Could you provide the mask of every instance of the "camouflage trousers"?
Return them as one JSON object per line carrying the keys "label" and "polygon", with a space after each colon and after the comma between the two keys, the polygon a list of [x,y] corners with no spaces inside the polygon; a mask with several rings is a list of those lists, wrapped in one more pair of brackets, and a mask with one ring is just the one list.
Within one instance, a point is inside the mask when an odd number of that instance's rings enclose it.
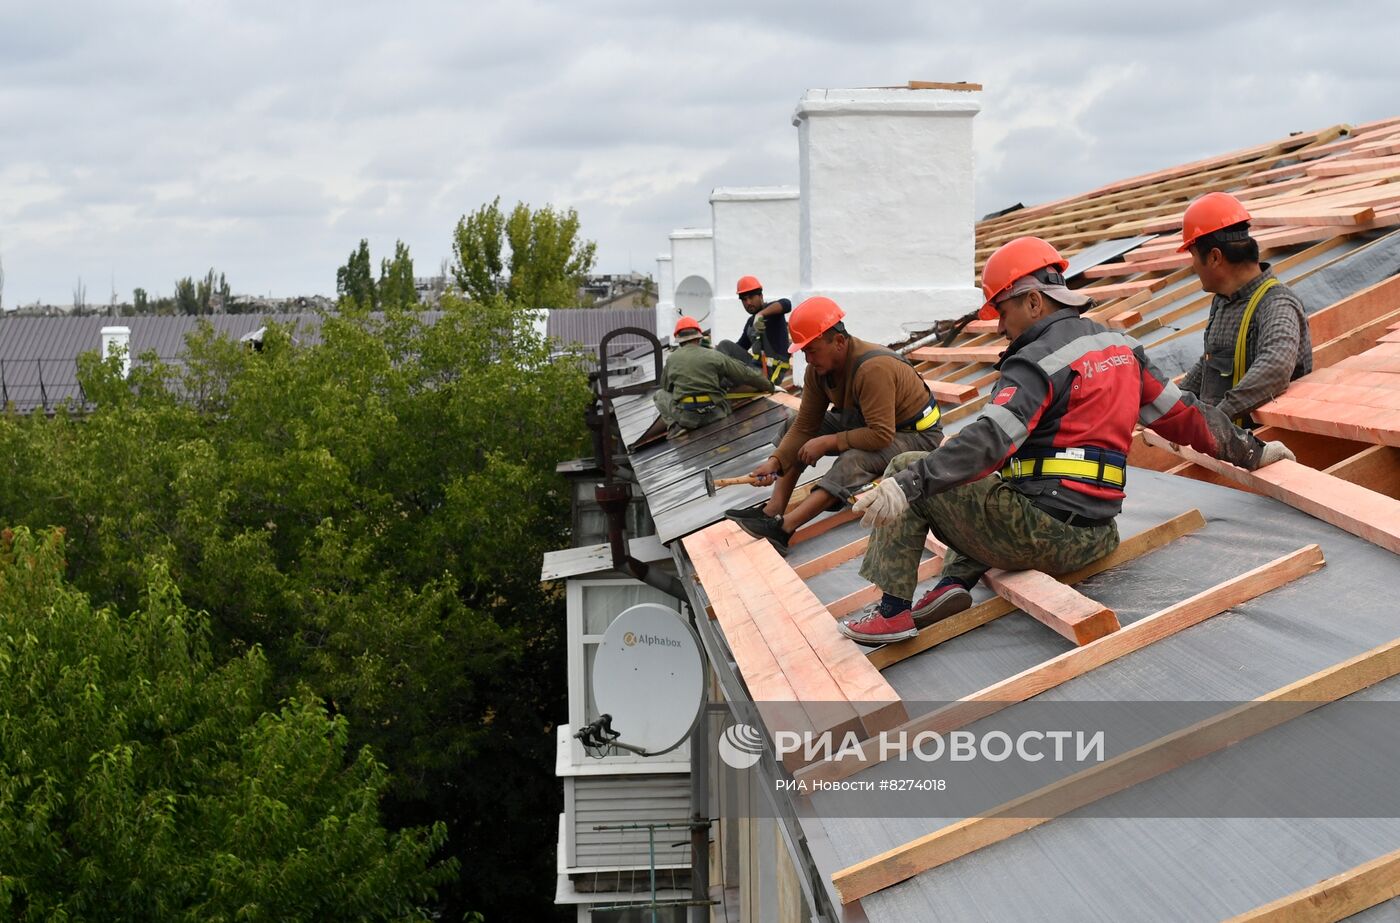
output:
{"label": "camouflage trousers", "polygon": [[690,430],[724,419],[732,412],[727,400],[718,400],[700,404],[682,403],[668,391],[657,391],[653,396],[653,401],[660,416],[669,426]]}
{"label": "camouflage trousers", "polygon": [[[909,509],[896,523],[874,529],[859,573],[885,592],[903,599],[914,599],[925,540],[929,530],[949,548],[939,577],[954,578],[972,587],[991,566],[1007,570],[1037,569],[1055,576],[1077,570],[1112,552],[1120,544],[1116,523],[1095,527],[1073,526],[1063,523],[1033,505],[1029,499],[995,474],[912,502]],[[894,458],[884,472],[886,477],[903,470],[927,453],[908,452]]]}

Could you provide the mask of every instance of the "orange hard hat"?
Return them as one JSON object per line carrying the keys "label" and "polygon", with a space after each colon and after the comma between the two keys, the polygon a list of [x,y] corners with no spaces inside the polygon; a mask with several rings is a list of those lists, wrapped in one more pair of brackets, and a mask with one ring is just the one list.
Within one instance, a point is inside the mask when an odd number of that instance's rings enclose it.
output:
{"label": "orange hard hat", "polygon": [[798,350],[805,348],[808,344],[841,321],[846,314],[832,299],[822,296],[814,296],[805,300],[792,311],[788,323],[788,327],[792,348]]}
{"label": "orange hard hat", "polygon": [[1212,192],[1199,197],[1189,205],[1183,216],[1182,244],[1176,252],[1185,252],[1199,238],[1230,226],[1251,220],[1251,216],[1239,200],[1225,192]]}
{"label": "orange hard hat", "polygon": [[698,320],[692,316],[681,316],[676,324],[673,333],[673,338],[679,339],[683,331],[693,330],[695,336],[701,336],[703,333]]}
{"label": "orange hard hat", "polygon": [[762,285],[756,277],[751,275],[747,275],[740,278],[737,283],[736,294],[742,295],[762,289]]}
{"label": "orange hard hat", "polygon": [[[998,315],[993,302],[997,296],[1011,287],[1017,280],[1043,269],[1053,267],[1059,275],[1068,269],[1069,264],[1049,242],[1037,237],[1021,237],[1002,245],[988,259],[982,272],[982,284],[985,300],[979,312],[979,318],[986,320],[996,320]],[[1063,285],[1065,280],[1061,277],[1057,283]]]}

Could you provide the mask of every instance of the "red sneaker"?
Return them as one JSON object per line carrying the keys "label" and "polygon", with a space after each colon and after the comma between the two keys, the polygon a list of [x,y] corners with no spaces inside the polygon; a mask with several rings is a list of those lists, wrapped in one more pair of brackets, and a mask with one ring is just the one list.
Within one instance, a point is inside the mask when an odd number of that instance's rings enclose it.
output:
{"label": "red sneaker", "polygon": [[910,639],[919,635],[912,616],[908,609],[891,616],[886,616],[877,603],[860,616],[849,621],[838,622],[838,627],[846,636],[858,641],[869,643],[886,643]]}
{"label": "red sneaker", "polygon": [[914,624],[919,628],[924,628],[971,607],[971,596],[968,590],[954,582],[940,587],[936,587],[925,594],[914,605],[911,611]]}

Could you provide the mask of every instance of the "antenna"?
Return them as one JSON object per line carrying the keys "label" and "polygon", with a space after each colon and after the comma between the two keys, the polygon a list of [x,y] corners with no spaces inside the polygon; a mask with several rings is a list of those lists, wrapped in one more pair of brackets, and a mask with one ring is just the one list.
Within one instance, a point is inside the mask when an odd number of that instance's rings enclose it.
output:
{"label": "antenna", "polygon": [[698,641],[692,629],[674,609],[655,603],[642,603],[624,610],[610,625],[597,649],[592,675],[592,692],[601,717],[575,734],[589,750],[619,748],[645,756],[657,756],[675,749],[687,739],[695,725],[704,699],[704,667]]}

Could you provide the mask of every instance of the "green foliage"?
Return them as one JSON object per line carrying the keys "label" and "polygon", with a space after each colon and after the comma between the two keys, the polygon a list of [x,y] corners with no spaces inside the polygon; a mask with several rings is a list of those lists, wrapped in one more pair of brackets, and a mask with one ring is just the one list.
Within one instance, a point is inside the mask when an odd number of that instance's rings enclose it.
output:
{"label": "green foliage", "polygon": [[207,617],[187,610],[163,562],[153,558],[143,566],[142,604],[128,616],[92,604],[63,580],[62,534],[18,530],[0,535],[0,872],[0,911],[6,919],[213,920],[428,919],[424,906],[453,867],[431,864],[430,856],[445,840],[445,827],[389,833],[380,825],[379,802],[389,780],[368,749],[350,752],[346,719],[329,715],[313,695],[300,694],[272,713],[262,710],[272,674],[260,651],[252,648],[218,666],[211,655]]}
{"label": "green foliage", "polygon": [[[470,298],[481,301],[500,295],[519,307],[531,309],[580,306],[578,290],[595,261],[596,243],[579,239],[579,219],[576,210],[559,211],[548,205],[535,211],[526,203],[518,203],[508,216],[502,214],[499,198],[460,220],[454,232],[454,261],[451,269],[459,288]],[[503,248],[509,245],[509,274],[504,274]]]}
{"label": "green foliage", "polygon": [[336,283],[336,291],[343,305],[348,303],[367,311],[378,310],[378,292],[375,284],[367,239],[362,239],[356,249],[351,252],[346,264],[337,270]]}
{"label": "green foliage", "polygon": [[193,315],[199,314],[199,297],[194,280],[189,276],[179,279],[175,282],[174,297],[175,311],[180,314]]}
{"label": "green foliage", "polygon": [[447,854],[462,861],[463,879],[444,885],[440,909],[453,919],[468,909],[490,911],[490,919],[526,919],[551,914],[554,827],[539,818],[559,810],[552,727],[566,712],[562,599],[537,581],[542,552],[567,545],[568,495],[553,466],[584,449],[588,385],[578,364],[553,361],[526,313],[498,297],[476,304],[447,296],[432,327],[417,310],[387,306],[382,318],[358,310],[323,319],[317,345],[295,346],[290,331],[271,327],[261,352],[249,353],[205,327],[189,339],[186,366],[169,369],[147,356],[124,381],[115,361],[86,356],[79,375],[97,409],[82,419],[0,417],[0,520],[37,529],[56,524],[66,529],[68,574],[77,587],[126,611],[141,608],[151,579],[149,556],[162,560],[190,606],[208,612],[214,662],[237,662],[256,647],[266,660],[267,684],[248,694],[266,709],[309,692],[347,721],[350,747],[370,746],[389,769],[387,819],[395,830],[448,822]]}
{"label": "green foliage", "polygon": [[148,294],[144,288],[138,287],[133,290],[133,296],[132,309],[134,314],[139,315],[147,314],[150,310],[150,306]]}
{"label": "green foliage", "polygon": [[397,240],[393,259],[382,259],[381,264],[381,271],[378,287],[379,300],[385,305],[397,308],[404,308],[418,303],[418,297],[414,282],[414,273],[413,264],[407,245]]}

